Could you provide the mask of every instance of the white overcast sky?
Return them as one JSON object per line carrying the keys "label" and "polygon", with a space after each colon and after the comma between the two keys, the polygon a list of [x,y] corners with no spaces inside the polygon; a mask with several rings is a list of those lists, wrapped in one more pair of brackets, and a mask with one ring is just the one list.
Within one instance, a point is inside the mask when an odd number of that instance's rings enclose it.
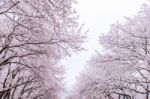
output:
{"label": "white overcast sky", "polygon": [[78,3],[75,6],[76,10],[79,15],[79,23],[81,24],[85,24],[84,30],[85,29],[89,29],[88,36],[88,42],[84,44],[84,47],[88,50],[84,51],[83,51],[77,54],[73,54],[72,57],[69,57],[64,60],[63,63],[65,66],[67,71],[65,76],[66,78],[65,82],[67,82],[67,86],[70,88],[75,82],[76,81],[76,77],[79,76],[79,75],[81,71],[84,67],[86,64],[86,60],[87,62],[90,58],[92,54],[93,55],[95,50],[100,49],[98,43],[98,38],[100,34],[108,31],[110,26],[110,24],[114,23],[123,19],[124,16],[132,16],[136,14],[140,9],[145,0],[77,0]]}

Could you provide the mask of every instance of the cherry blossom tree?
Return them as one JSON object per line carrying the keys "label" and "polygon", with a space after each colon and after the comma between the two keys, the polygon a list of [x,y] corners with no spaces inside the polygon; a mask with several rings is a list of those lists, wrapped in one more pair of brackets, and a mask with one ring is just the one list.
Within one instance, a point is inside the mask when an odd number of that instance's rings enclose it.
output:
{"label": "cherry blossom tree", "polygon": [[72,7],[73,0],[56,0],[58,1],[52,0],[1,0],[0,3],[0,36],[0,98],[3,99],[49,99],[47,98],[54,99],[59,99],[59,92],[63,90],[62,77],[64,70],[60,63],[59,64],[59,60],[74,52],[82,50],[81,46],[86,36],[81,34],[81,30],[77,23],[77,17]]}
{"label": "cherry blossom tree", "polygon": [[[150,56],[150,21],[150,6],[148,1],[146,5],[145,3],[137,15],[131,18],[126,18],[126,22],[118,22],[112,25],[111,28],[107,34],[103,34],[100,38],[99,42],[104,48],[105,49],[101,52],[97,52],[95,56],[91,58],[91,59],[88,64],[88,67],[86,68],[84,73],[79,76],[81,76],[74,88],[73,87],[72,95],[70,95],[70,99],[149,99],[150,87],[149,85],[150,81],[150,70],[149,65],[150,67],[150,60],[149,62]],[[74,96],[79,96],[81,97],[74,98]]]}

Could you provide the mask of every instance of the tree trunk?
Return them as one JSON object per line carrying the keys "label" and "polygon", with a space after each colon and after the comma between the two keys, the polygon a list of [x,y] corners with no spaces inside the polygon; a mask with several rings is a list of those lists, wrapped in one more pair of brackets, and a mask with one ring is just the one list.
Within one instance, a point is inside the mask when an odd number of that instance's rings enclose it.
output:
{"label": "tree trunk", "polygon": [[122,98],[121,97],[121,95],[118,95],[118,99]]}
{"label": "tree trunk", "polygon": [[146,95],[146,99],[149,99],[149,93],[147,91]]}

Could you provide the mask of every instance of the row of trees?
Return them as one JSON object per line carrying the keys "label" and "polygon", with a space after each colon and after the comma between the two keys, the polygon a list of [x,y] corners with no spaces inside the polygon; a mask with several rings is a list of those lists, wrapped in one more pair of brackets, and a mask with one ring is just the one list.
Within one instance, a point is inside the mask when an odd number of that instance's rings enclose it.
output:
{"label": "row of trees", "polygon": [[0,99],[59,99],[60,92],[63,90],[62,76],[64,71],[62,67],[61,67],[59,63],[60,59],[61,59],[74,52],[82,50],[80,45],[85,40],[85,35],[82,35],[76,21],[77,17],[71,6],[74,1],[72,0],[12,0],[0,0]]}
{"label": "row of trees", "polygon": [[131,18],[126,18],[127,20],[125,22],[113,24],[110,30],[107,34],[103,34],[100,38],[99,42],[104,48],[102,52],[98,52],[93,56],[89,62],[87,67],[80,76],[77,83],[73,88],[71,93],[68,97],[68,99],[150,99],[150,94],[149,96],[150,90],[150,8],[149,1],[144,5],[143,6],[140,12],[135,16]]}

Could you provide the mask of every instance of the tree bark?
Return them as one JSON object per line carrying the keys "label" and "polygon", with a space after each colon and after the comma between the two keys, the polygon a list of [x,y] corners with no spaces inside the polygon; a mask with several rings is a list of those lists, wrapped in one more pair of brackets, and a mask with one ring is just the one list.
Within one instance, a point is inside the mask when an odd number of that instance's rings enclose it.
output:
{"label": "tree bark", "polygon": [[146,99],[149,99],[149,93],[147,91],[146,95]]}

